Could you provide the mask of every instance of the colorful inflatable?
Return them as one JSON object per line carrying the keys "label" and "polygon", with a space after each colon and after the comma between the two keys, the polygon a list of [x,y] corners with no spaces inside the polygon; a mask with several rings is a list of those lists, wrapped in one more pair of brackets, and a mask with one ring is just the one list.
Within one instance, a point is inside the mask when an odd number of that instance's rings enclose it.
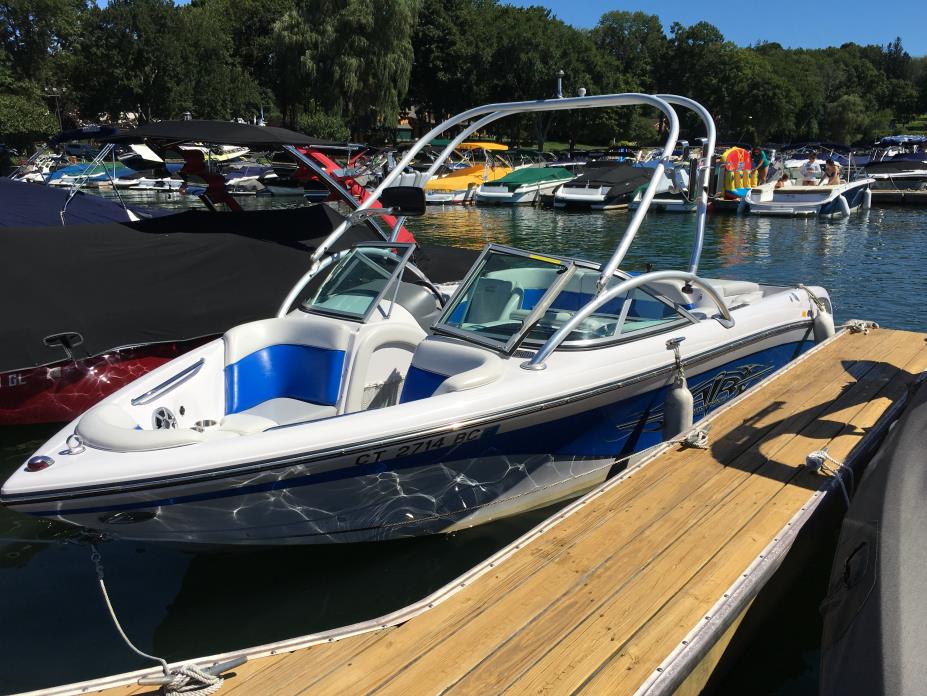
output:
{"label": "colorful inflatable", "polygon": [[739,199],[744,197],[757,182],[757,172],[752,169],[752,160],[749,150],[735,146],[728,149],[721,155],[721,163],[724,176],[723,194],[725,199]]}

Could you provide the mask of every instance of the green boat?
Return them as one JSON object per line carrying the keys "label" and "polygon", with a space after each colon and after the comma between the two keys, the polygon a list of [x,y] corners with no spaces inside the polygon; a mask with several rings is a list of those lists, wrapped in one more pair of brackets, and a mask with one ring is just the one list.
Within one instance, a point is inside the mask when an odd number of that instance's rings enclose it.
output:
{"label": "green boat", "polygon": [[500,178],[480,186],[474,198],[478,204],[495,204],[508,205],[531,204],[535,202],[543,195],[553,194],[562,185],[576,177],[572,172],[562,167],[526,167],[514,171]]}

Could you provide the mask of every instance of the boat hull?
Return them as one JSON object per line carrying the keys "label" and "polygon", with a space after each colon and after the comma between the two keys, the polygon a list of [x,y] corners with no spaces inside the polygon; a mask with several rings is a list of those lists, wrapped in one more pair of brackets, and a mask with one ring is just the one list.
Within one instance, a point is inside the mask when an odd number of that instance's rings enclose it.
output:
{"label": "boat hull", "polygon": [[[75,491],[62,500],[4,498],[5,505],[32,515],[53,518],[132,539],[184,544],[236,544],[269,545],[372,541],[446,532],[477,525],[581,494],[624,468],[625,458],[662,441],[662,407],[671,375],[668,368],[586,392],[506,413],[488,415],[425,432],[413,430],[389,440],[374,439],[332,452],[308,452],[279,461],[261,461],[207,472],[197,478],[153,479],[121,485],[113,491]],[[810,324],[800,324],[715,353],[686,368],[699,417],[725,403],[811,347]]]}
{"label": "boat hull", "polygon": [[483,185],[477,190],[474,198],[477,205],[531,205],[538,201],[541,196],[551,195],[563,185],[563,180],[520,186],[513,190],[509,190],[506,186]]}
{"label": "boat hull", "polygon": [[866,192],[869,188],[872,180],[857,180],[830,190],[822,189],[819,193],[816,187],[798,187],[793,195],[789,189],[782,189],[781,195],[774,191],[771,200],[760,200],[755,193],[759,190],[755,188],[745,199],[748,213],[758,215],[792,217],[813,216],[836,217],[858,209],[864,204]]}

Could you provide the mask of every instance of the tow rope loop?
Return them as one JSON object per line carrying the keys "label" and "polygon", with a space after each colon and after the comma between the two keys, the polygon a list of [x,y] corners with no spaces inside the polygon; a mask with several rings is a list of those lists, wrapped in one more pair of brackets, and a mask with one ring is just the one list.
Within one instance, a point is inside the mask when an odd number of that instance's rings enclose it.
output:
{"label": "tow rope loop", "polygon": [[823,299],[819,297],[809,288],[803,284],[799,284],[798,287],[807,293],[811,302],[815,305],[820,312],[827,312],[827,306]]}
{"label": "tow rope loop", "polygon": [[[853,471],[843,465],[843,463],[831,456],[826,448],[809,453],[806,457],[805,463],[806,467],[813,471],[835,478],[839,485],[847,506],[850,507],[850,499],[849,492],[846,485],[843,480],[843,473],[845,472],[850,482],[851,489],[855,487]],[[828,463],[834,464],[836,466],[831,468]]]}
{"label": "tow rope loop", "polygon": [[165,696],[171,696],[175,694],[183,694],[187,696],[208,696],[219,690],[224,682],[223,678],[192,665],[183,665],[171,671],[165,659],[144,652],[134,645],[125,632],[115,612],[105,583],[102,557],[94,541],[89,542],[91,552],[90,557],[95,567],[99,587],[111,619],[120,636],[129,648],[139,656],[159,663],[165,676],[152,680],[143,678],[144,681],[163,684],[159,692]]}

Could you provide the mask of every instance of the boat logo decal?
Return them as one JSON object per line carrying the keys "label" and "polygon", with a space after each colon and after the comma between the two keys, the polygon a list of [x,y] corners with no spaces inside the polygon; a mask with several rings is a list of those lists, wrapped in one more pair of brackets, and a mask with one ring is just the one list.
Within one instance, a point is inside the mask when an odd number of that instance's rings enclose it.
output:
{"label": "boat logo decal", "polygon": [[[720,405],[741,394],[749,387],[757,382],[775,369],[775,365],[751,363],[734,368],[722,370],[711,377],[690,387],[694,402],[694,411],[696,418],[703,416],[711,409]],[[634,418],[618,425],[617,429],[623,431],[631,431],[641,428],[643,418],[644,430],[660,430],[663,422],[663,406],[661,402],[652,409],[646,409]]]}

